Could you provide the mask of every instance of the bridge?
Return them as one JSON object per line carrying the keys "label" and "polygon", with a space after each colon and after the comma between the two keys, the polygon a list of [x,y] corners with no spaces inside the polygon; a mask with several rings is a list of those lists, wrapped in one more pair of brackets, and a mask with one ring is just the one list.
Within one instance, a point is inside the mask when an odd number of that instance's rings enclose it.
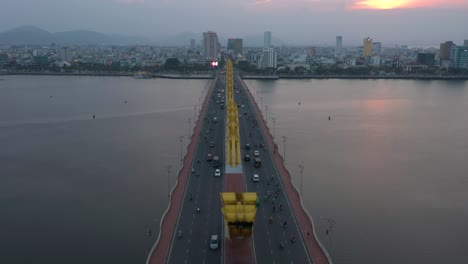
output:
{"label": "bridge", "polygon": [[[244,82],[233,70],[232,63],[228,60],[226,74],[216,76],[204,102],[175,186],[171,192],[170,203],[160,223],[161,229],[158,238],[147,259],[147,264],[160,263],[300,263],[331,263],[329,256],[316,237],[311,217],[307,213],[286,169],[260,110]],[[218,241],[213,241],[213,235],[218,236]]]}

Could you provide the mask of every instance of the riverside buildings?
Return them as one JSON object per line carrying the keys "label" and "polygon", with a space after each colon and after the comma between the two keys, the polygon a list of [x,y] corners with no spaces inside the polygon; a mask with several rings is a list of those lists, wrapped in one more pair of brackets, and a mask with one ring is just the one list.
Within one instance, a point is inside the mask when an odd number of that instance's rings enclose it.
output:
{"label": "riverside buildings", "polygon": [[341,59],[342,57],[342,36],[336,36],[336,44],[334,57],[337,59]]}
{"label": "riverside buildings", "polygon": [[468,46],[453,46],[451,50],[450,60],[452,68],[464,69],[468,69]]}
{"label": "riverside buildings", "polygon": [[259,60],[258,59],[258,63],[257,67],[260,69],[273,68],[277,68],[277,54],[272,46],[271,42],[271,38],[272,36],[271,32],[267,31],[268,32],[264,32],[264,45],[262,53]]}
{"label": "riverside buildings", "polygon": [[207,59],[217,59],[220,53],[220,45],[218,41],[218,37],[216,33],[214,32],[209,31],[203,33],[203,56]]}

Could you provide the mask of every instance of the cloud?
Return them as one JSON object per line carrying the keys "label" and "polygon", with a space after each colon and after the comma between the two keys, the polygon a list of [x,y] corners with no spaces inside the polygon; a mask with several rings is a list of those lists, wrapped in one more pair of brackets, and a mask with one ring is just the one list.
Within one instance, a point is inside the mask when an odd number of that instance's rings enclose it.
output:
{"label": "cloud", "polygon": [[464,0],[353,0],[353,3],[347,6],[348,9],[398,9],[421,8],[459,8],[468,7],[468,1]]}

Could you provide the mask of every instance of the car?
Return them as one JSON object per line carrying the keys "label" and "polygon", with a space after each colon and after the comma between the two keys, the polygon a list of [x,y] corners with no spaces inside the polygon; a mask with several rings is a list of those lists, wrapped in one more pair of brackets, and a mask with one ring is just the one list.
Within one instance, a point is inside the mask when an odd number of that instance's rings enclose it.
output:
{"label": "car", "polygon": [[208,153],[207,155],[207,159],[205,159],[209,162],[213,160],[213,157],[211,153]]}
{"label": "car", "polygon": [[246,154],[244,158],[245,161],[250,161],[250,155],[248,154]]}
{"label": "car", "polygon": [[213,249],[214,250],[218,248],[219,246],[219,242],[218,235],[211,235],[210,244],[210,249]]}
{"label": "car", "polygon": [[217,117],[213,117],[213,121],[211,122],[216,123],[217,123]]}
{"label": "car", "polygon": [[243,104],[242,103],[241,108],[244,108],[246,106]]}
{"label": "car", "polygon": [[250,150],[250,144],[247,143],[245,146],[246,151],[247,150]]}
{"label": "car", "polygon": [[253,179],[252,177],[253,182],[259,182],[259,175],[257,174],[253,174]]}
{"label": "car", "polygon": [[257,157],[259,157],[259,151],[257,150],[254,151],[254,156]]}
{"label": "car", "polygon": [[212,141],[210,141],[209,146],[210,148],[214,148],[215,147],[215,143]]}
{"label": "car", "polygon": [[221,172],[220,169],[216,169],[214,173],[215,178],[216,177],[220,177],[221,176]]}

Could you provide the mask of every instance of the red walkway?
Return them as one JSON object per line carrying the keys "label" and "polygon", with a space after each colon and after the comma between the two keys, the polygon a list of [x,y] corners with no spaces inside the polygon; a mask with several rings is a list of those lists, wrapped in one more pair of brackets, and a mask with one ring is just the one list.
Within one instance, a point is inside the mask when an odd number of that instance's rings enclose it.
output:
{"label": "red walkway", "polygon": [[[294,186],[293,187],[291,176],[285,166],[283,159],[277,151],[272,155],[281,178],[289,200],[297,221],[300,230],[304,241],[311,257],[314,263],[315,264],[330,264],[327,256],[320,246],[315,237],[312,220],[308,216],[304,208],[302,208],[300,196]],[[270,149],[278,149],[278,146],[274,142],[266,123],[261,114],[257,104],[254,103],[256,115],[258,117],[259,123],[265,135],[267,143]],[[251,101],[254,102],[254,98],[243,81],[241,81]]]}
{"label": "red walkway", "polygon": [[202,128],[204,118],[213,88],[217,81],[217,78],[215,78],[207,94],[193,134],[192,133],[191,141],[187,148],[187,152],[183,160],[183,165],[178,175],[178,181],[175,188],[172,190],[169,207],[163,216],[160,226],[160,233],[158,239],[147,260],[147,263],[152,264],[158,264],[165,263],[166,259],[168,256],[174,231],[176,226],[178,215],[181,207],[186,186],[190,172],[189,172],[196,149]]}

